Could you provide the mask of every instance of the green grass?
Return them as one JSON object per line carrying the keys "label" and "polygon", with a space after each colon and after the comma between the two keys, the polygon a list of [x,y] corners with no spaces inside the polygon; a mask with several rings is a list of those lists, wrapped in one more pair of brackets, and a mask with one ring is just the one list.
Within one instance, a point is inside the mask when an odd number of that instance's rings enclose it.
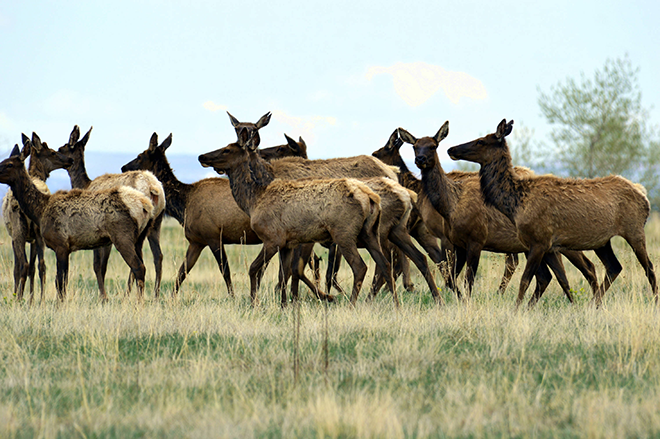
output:
{"label": "green grass", "polygon": [[[342,297],[328,308],[305,295],[300,307],[299,370],[294,374],[295,308],[281,310],[276,292],[277,262],[270,263],[260,295],[261,307],[250,308],[246,270],[258,247],[228,247],[237,297],[230,300],[214,259],[207,249],[184,284],[180,295],[171,300],[172,281],[187,247],[179,226],[168,220],[163,231],[165,266],[162,301],[152,300],[153,264],[145,246],[148,275],[147,299],[143,305],[124,294],[128,269],[116,252],[111,258],[107,284],[111,299],[107,305],[99,305],[90,252],[79,252],[72,257],[68,300],[60,306],[55,302],[53,253],[48,251],[47,301],[43,305],[30,307],[13,301],[11,246],[4,230],[0,236],[0,286],[4,300],[0,301],[0,437],[194,437],[530,437],[631,437],[660,436],[660,320],[646,280],[630,249],[618,239],[614,246],[625,270],[606,295],[603,309],[596,310],[588,305],[591,294],[578,272],[567,263],[569,279],[575,290],[576,304],[568,304],[555,281],[534,311],[512,312],[521,266],[504,298],[495,294],[503,268],[502,255],[484,255],[471,302],[459,303],[444,289],[445,307],[435,307],[418,272],[414,280],[420,291],[409,293],[398,288],[403,307],[395,312],[389,293],[381,293],[373,303],[365,303],[366,287],[355,310]],[[654,218],[647,227],[650,256],[658,266],[660,219]],[[345,266],[339,280],[348,290],[353,278]],[[328,323],[328,366],[323,349],[326,312]],[[601,280],[603,271],[591,252],[588,256],[597,263]]]}

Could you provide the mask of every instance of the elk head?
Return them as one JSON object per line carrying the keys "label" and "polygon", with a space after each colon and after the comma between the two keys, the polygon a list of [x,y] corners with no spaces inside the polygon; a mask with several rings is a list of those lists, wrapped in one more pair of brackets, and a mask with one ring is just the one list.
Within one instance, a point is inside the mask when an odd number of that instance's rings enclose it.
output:
{"label": "elk head", "polygon": [[400,128],[398,130],[399,135],[404,142],[412,144],[415,154],[415,163],[420,170],[423,170],[434,167],[438,161],[437,152],[437,148],[440,142],[448,135],[449,123],[447,120],[433,137],[425,137],[417,139],[404,129]]}
{"label": "elk head", "polygon": [[24,174],[27,176],[27,170],[25,169],[24,162],[31,152],[31,141],[24,135],[23,139],[24,145],[22,150],[19,150],[17,143],[14,147],[11,152],[9,157],[0,162],[0,183],[7,184],[16,181]]}
{"label": "elk head", "polygon": [[501,157],[504,150],[509,150],[504,138],[512,132],[514,120],[508,122],[504,118],[498,125],[496,132],[466,143],[449,148],[447,152],[450,157],[454,160],[464,160],[474,162],[483,165],[492,162],[499,157]]}
{"label": "elk head", "polygon": [[267,113],[259,119],[257,123],[244,122],[240,122],[233,116],[228,112],[229,117],[232,125],[235,129],[237,136],[237,141],[241,146],[245,146],[241,141],[241,131],[247,131],[248,138],[254,137],[254,141],[255,147],[258,147],[260,143],[260,139],[258,131],[269,123],[271,116],[270,112]]}
{"label": "elk head", "polygon": [[269,161],[280,158],[289,157],[301,157],[307,159],[307,147],[302,137],[299,137],[299,141],[297,142],[285,134],[287,144],[266,148],[260,149],[259,154],[264,160]]}
{"label": "elk head", "polygon": [[256,152],[255,137],[256,130],[252,135],[248,135],[248,130],[243,129],[240,133],[238,142],[229,144],[225,147],[199,156],[198,160],[203,167],[212,167],[219,174],[227,173],[231,169],[245,162],[250,153]]}
{"label": "elk head", "polygon": [[387,142],[383,147],[372,153],[373,156],[388,164],[393,165],[395,160],[400,160],[399,148],[403,145],[403,140],[399,137],[398,130],[395,130],[390,136]]}
{"label": "elk head", "polygon": [[76,162],[80,161],[84,161],[84,153],[86,145],[88,142],[93,127],[91,127],[81,140],[80,137],[80,129],[78,125],[75,125],[70,135],[69,141],[58,149],[59,153],[72,159]]}
{"label": "elk head", "polygon": [[149,147],[145,151],[141,153],[133,160],[121,167],[122,172],[141,170],[147,170],[152,171],[157,168],[159,163],[167,162],[165,152],[172,142],[172,132],[159,146],[158,141],[158,135],[154,132],[151,137]]}

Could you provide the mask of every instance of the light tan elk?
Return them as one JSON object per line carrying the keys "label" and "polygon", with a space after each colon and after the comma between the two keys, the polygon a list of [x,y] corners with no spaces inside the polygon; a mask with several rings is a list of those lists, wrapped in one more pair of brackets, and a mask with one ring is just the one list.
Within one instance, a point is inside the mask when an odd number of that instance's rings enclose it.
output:
{"label": "light tan elk", "polygon": [[620,176],[612,176],[590,179],[575,179],[546,175],[525,179],[519,177],[513,170],[510,153],[505,138],[512,132],[513,120],[507,122],[504,118],[498,126],[496,132],[469,142],[450,148],[447,152],[452,159],[473,161],[480,164],[480,188],[486,203],[496,208],[514,224],[519,238],[530,251],[520,284],[516,307],[521,304],[532,277],[546,255],[558,250],[594,250],[606,269],[605,279],[592,298],[597,307],[601,305],[603,296],[622,269],[611,247],[611,237],[622,236],[632,248],[648,279],[656,304],[658,300],[657,285],[653,265],[648,257],[644,227],[650,212],[650,205],[643,187]]}
{"label": "light tan elk", "polygon": [[[29,303],[33,304],[34,290],[35,263],[38,257],[38,267],[41,291],[41,303],[44,299],[46,266],[44,260],[44,244],[38,226],[23,213],[17,200],[9,189],[3,200],[2,210],[4,222],[12,241],[12,247],[14,255],[14,294],[17,300],[22,300],[26,279],[30,279],[30,294]],[[33,133],[32,153],[28,170],[34,184],[40,191],[49,194],[50,192],[44,183],[52,171],[69,166],[72,163],[70,159],[49,148],[46,143],[42,143],[37,135]],[[30,258],[28,263],[25,250],[26,243],[30,243]],[[28,137],[22,134],[23,145],[30,141]],[[11,154],[19,154],[18,145]]]}
{"label": "light tan elk", "polygon": [[[281,178],[309,178],[313,171],[317,177],[331,178],[340,176],[358,178],[362,181],[381,197],[381,212],[380,239],[383,252],[388,256],[395,250],[396,260],[395,277],[402,271],[404,275],[404,284],[408,290],[413,288],[407,284],[407,257],[415,263],[425,279],[433,297],[439,301],[436,285],[424,255],[415,247],[410,238],[414,236],[426,251],[440,262],[440,250],[421,221],[414,225],[413,233],[409,233],[408,228],[411,223],[409,219],[413,214],[410,194],[393,179],[393,167],[383,165],[381,161],[368,156],[359,156],[324,160],[304,160],[288,159],[274,160],[272,164],[275,175]],[[335,258],[336,246],[330,246],[328,270],[326,276],[326,285],[329,293],[332,284],[341,290],[334,277],[339,267],[339,258]],[[377,276],[372,285],[372,295],[382,287],[383,276]],[[285,134],[288,143],[293,149],[297,143]],[[386,176],[385,180],[381,177],[371,177],[380,174]],[[305,259],[304,250],[301,256]]]}
{"label": "light tan elk", "polygon": [[59,301],[63,301],[65,297],[70,253],[78,250],[95,248],[110,243],[114,244],[132,271],[137,281],[139,299],[143,298],[145,268],[137,252],[140,235],[153,215],[153,205],[151,200],[135,189],[124,187],[96,192],[74,189],[68,192],[60,191],[52,195],[42,193],[31,180],[23,163],[32,150],[29,141],[20,153],[12,155],[0,163],[0,183],[9,185],[22,210],[40,229],[45,244],[55,252],[57,263],[56,286]]}
{"label": "light tan elk", "polygon": [[[380,197],[357,179],[319,179],[291,180],[275,179],[272,166],[263,160],[257,152],[252,137],[248,137],[247,131],[243,129],[240,133],[242,147],[237,142],[198,158],[202,166],[213,167],[228,175],[233,195],[237,203],[250,217],[251,227],[264,243],[262,250],[250,267],[251,298],[254,305],[257,301],[257,292],[265,267],[273,256],[279,252],[282,270],[290,269],[290,265],[285,262],[293,248],[300,244],[334,241],[351,266],[354,276],[351,304],[356,302],[367,268],[357,250],[358,240],[365,246],[387,279],[387,284],[393,294],[394,303],[398,306],[398,299],[390,271],[390,264],[382,253],[378,239],[378,228],[380,217]],[[286,305],[286,288],[281,286],[282,306]]]}
{"label": "light tan elk", "polygon": [[[70,177],[72,188],[96,191],[125,186],[132,187],[151,199],[154,206],[153,217],[144,232],[152,250],[155,269],[154,296],[158,299],[162,275],[162,263],[163,257],[160,245],[160,232],[166,201],[163,186],[154,175],[149,172],[140,171],[118,174],[105,174],[91,180],[87,174],[84,155],[86,145],[91,134],[92,128],[80,140],[80,129],[76,124],[71,133],[68,143],[59,148],[60,153],[72,159],[73,163],[67,170]],[[97,280],[101,300],[106,302],[107,298],[104,281],[112,245],[108,245],[94,249],[94,259],[93,266]],[[127,294],[130,293],[132,282],[132,270],[128,282]],[[142,249],[141,245],[137,252],[142,259]]]}
{"label": "light tan elk", "polygon": [[[437,154],[438,143],[448,135],[448,125],[447,121],[435,136],[417,139],[405,130],[400,128],[399,133],[403,141],[412,144],[415,152],[415,163],[421,170],[423,189],[432,204],[445,220],[445,234],[454,245],[456,254],[455,277],[463,265],[467,263],[466,276],[468,287],[468,295],[471,290],[482,250],[509,253],[518,253],[528,250],[527,245],[519,240],[515,227],[495,208],[486,206],[482,200],[478,176],[454,181],[448,179],[441,166]],[[537,278],[537,288],[529,305],[535,304],[540,298],[551,279],[546,265],[552,269],[569,301],[573,302],[567,278],[559,255],[555,252],[549,252],[533,273],[542,276]],[[594,265],[581,253],[572,252],[568,249],[561,249],[571,262],[582,272],[594,291],[598,288]]]}

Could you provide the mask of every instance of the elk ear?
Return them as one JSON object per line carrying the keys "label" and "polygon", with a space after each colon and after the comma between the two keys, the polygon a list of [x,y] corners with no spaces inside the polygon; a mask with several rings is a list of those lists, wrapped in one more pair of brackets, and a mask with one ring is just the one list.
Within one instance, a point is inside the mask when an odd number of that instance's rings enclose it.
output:
{"label": "elk ear", "polygon": [[31,152],[31,143],[29,140],[28,142],[24,144],[23,148],[19,155],[19,159],[24,162],[30,154]]}
{"label": "elk ear", "polygon": [[148,151],[152,151],[152,152],[156,150],[158,146],[158,136],[156,132],[154,132],[151,137],[150,140],[149,144]]}
{"label": "elk ear", "polygon": [[38,135],[34,132],[32,134],[32,146],[34,150],[34,152],[38,154],[42,149],[42,144],[40,139]]}
{"label": "elk ear", "polygon": [[72,146],[76,144],[80,136],[80,130],[78,125],[75,125],[70,135],[68,145]]}
{"label": "elk ear", "polygon": [[256,128],[259,129],[260,129],[264,127],[269,123],[271,116],[271,112],[269,112],[262,116],[256,124]]}
{"label": "elk ear", "polygon": [[507,124],[506,119],[503,119],[498,126],[495,134],[497,139],[501,141],[502,140],[512,132],[513,124],[513,120],[512,120],[508,123]]}
{"label": "elk ear", "polygon": [[295,140],[290,137],[285,133],[284,135],[286,139],[287,143],[289,147],[294,153],[298,153],[300,149],[299,145],[298,144]]}
{"label": "elk ear", "polygon": [[20,150],[17,143],[15,145],[11,152],[9,157],[12,157],[20,155]]}
{"label": "elk ear", "polygon": [[164,151],[171,146],[172,140],[172,133],[170,133],[168,137],[160,144],[159,149],[163,150]]}
{"label": "elk ear", "polygon": [[23,133],[22,134],[22,141],[23,145],[24,145],[30,141],[29,137],[27,136]]}
{"label": "elk ear", "polygon": [[399,137],[398,130],[395,130],[391,135],[388,140],[387,144],[385,146],[386,149],[390,150],[395,149],[399,149],[403,142]]}
{"label": "elk ear", "polygon": [[93,127],[90,127],[90,128],[86,134],[83,137],[78,144],[79,147],[84,150],[85,147],[89,140]]}
{"label": "elk ear", "polygon": [[439,143],[445,138],[447,137],[449,129],[449,123],[450,122],[446,121],[439,130],[434,137],[435,141]]}
{"label": "elk ear", "polygon": [[233,116],[227,111],[227,113],[230,119],[232,126],[235,128],[241,123]]}
{"label": "elk ear", "polygon": [[398,128],[397,131],[402,141],[413,145],[415,144],[417,140],[414,136],[404,129],[402,128]]}

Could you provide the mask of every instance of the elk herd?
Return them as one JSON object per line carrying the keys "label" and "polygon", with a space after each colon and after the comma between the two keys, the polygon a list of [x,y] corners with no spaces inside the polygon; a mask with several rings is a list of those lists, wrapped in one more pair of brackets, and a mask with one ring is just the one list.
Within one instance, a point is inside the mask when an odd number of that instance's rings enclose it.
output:
{"label": "elk herd", "polygon": [[[395,306],[400,306],[395,283],[400,275],[406,289],[411,290],[410,261],[419,269],[435,302],[443,303],[431,267],[438,266],[444,284],[460,298],[470,297],[483,250],[507,255],[499,291],[503,294],[517,266],[519,252],[527,255],[515,305],[518,309],[533,278],[537,279],[529,307],[538,302],[554,275],[570,303],[574,301],[562,260],[562,254],[580,271],[593,291],[593,303],[600,307],[603,296],[622,269],[612,249],[611,238],[619,235],[630,244],[648,279],[656,304],[658,299],[656,276],[647,252],[644,227],[651,209],[643,187],[618,176],[589,179],[562,178],[552,175],[536,175],[527,168],[513,167],[506,139],[513,129],[513,121],[503,120],[492,134],[448,149],[450,158],[479,163],[479,172],[443,172],[436,149],[449,132],[447,121],[434,136],[417,138],[401,127],[394,131],[385,145],[370,155],[309,161],[305,142],[287,137],[285,144],[261,149],[259,131],[269,124],[270,112],[254,123],[240,122],[229,114],[238,139],[223,148],[199,156],[199,163],[226,177],[207,178],[188,185],[177,179],[166,157],[173,135],[160,142],[154,132],[147,149],[121,168],[123,172],[90,179],[86,171],[84,154],[92,129],[82,137],[76,125],[66,144],[54,151],[35,134],[22,137],[22,149],[16,145],[8,158],[0,163],[0,182],[9,186],[1,211],[11,239],[14,258],[14,295],[21,301],[29,279],[30,304],[34,299],[35,270],[37,266],[43,302],[45,277],[44,246],[55,251],[57,269],[55,282],[58,300],[65,300],[70,253],[91,248],[101,302],[107,301],[104,280],[113,244],[129,267],[127,295],[135,282],[140,301],[144,297],[145,277],[142,249],[147,238],[155,264],[154,297],[159,298],[162,275],[161,226],[164,213],[178,220],[189,244],[174,283],[174,296],[207,245],[214,255],[230,296],[235,295],[225,244],[262,245],[249,270],[251,304],[257,305],[260,282],[268,263],[277,253],[280,265],[277,287],[283,308],[288,303],[287,290],[290,281],[291,300],[297,300],[300,280],[321,300],[333,302],[332,288],[343,291],[335,276],[343,257],[354,275],[349,302],[355,306],[368,268],[357,249],[365,249],[377,265],[368,297],[374,297],[384,285],[391,292]],[[44,183],[52,171],[63,168],[68,171],[72,189],[51,194]],[[421,181],[408,169],[399,152],[404,143],[412,145]],[[317,243],[329,249],[324,288],[320,288],[319,258],[313,250]],[[599,285],[594,264],[582,253],[592,249],[605,267],[605,277]],[[304,272],[309,265],[313,270],[313,280]],[[464,283],[457,279],[465,267]],[[29,261],[25,244],[31,243]]]}

